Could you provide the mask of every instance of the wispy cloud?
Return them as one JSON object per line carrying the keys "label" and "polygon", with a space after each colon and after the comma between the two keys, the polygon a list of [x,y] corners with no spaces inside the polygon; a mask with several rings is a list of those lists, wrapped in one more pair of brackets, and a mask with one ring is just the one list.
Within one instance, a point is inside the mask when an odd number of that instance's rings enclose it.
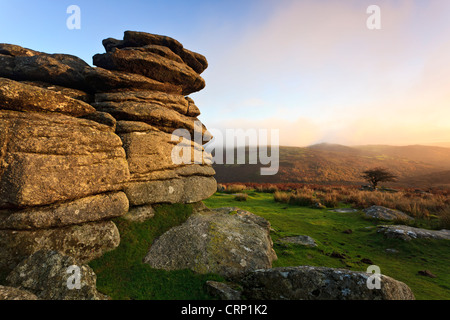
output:
{"label": "wispy cloud", "polygon": [[[332,142],[353,144],[376,143],[408,144],[450,140],[450,62],[450,41],[447,36],[450,31],[450,22],[447,17],[450,7],[450,3],[445,1],[376,1],[382,11],[382,30],[367,30],[366,25],[367,14],[365,10],[373,1],[282,1],[264,21],[247,28],[238,34],[234,34],[227,50],[220,58],[220,64],[212,69],[208,75],[206,94],[198,94],[202,104],[208,105],[212,109],[204,109],[204,121],[211,126],[221,127],[241,125],[245,128],[279,126],[281,144],[292,145],[302,145],[327,140]],[[233,112],[220,119],[214,118],[214,108],[222,109],[232,105]]]}

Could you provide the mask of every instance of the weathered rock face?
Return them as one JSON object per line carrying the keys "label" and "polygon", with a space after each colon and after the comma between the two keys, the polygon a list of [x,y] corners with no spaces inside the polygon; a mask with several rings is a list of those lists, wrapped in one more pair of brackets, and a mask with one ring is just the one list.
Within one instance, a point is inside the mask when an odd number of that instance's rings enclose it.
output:
{"label": "weathered rock face", "polygon": [[2,109],[6,109],[18,111],[56,112],[64,114],[71,115],[76,117],[90,114],[95,112],[95,108],[84,102],[53,91],[29,85],[0,77],[0,102]]}
{"label": "weathered rock face", "polygon": [[170,229],[153,243],[144,261],[154,268],[169,270],[189,268],[200,273],[217,273],[232,278],[240,276],[249,271],[264,268],[271,268],[273,260],[277,259],[270,236],[270,226],[269,221],[245,211],[241,210],[235,214],[231,214],[218,211],[202,211],[192,215],[183,225]]}
{"label": "weathered rock face", "polygon": [[120,236],[116,225],[110,221],[105,222],[99,222],[85,223],[81,225],[73,225],[68,227],[30,230],[0,230],[0,271],[3,273],[10,271],[21,261],[30,255],[40,250],[56,250],[73,257],[83,262],[87,262],[92,260],[101,256],[106,252],[112,250],[118,246],[120,242]]}
{"label": "weathered rock face", "polygon": [[414,300],[415,298],[411,290],[406,284],[383,275],[380,276],[381,289],[369,289],[367,285],[367,279],[372,275],[367,273],[350,271],[345,269],[336,269],[320,267],[302,266],[297,267],[291,267],[277,268],[262,270],[257,270],[246,275],[240,282],[243,287],[243,294],[247,299],[268,300]]}
{"label": "weathered rock face", "polygon": [[[103,43],[107,52],[94,56],[94,63],[103,74],[110,72],[115,75],[128,76],[134,79],[148,79],[154,82],[150,85],[137,83],[124,85],[120,88],[113,86],[102,88],[95,95],[95,101],[92,105],[99,111],[110,114],[117,120],[116,132],[121,138],[126,155],[130,172],[130,178],[124,189],[132,210],[134,206],[145,206],[157,203],[190,203],[200,201],[212,195],[216,189],[215,173],[211,166],[211,156],[205,153],[202,145],[212,138],[206,128],[198,119],[200,112],[194,101],[185,95],[202,89],[205,84],[200,75],[207,67],[206,59],[201,55],[187,50],[177,41],[168,37],[139,32],[126,31],[123,40],[105,39]],[[174,161],[174,147],[183,147],[184,153],[176,155],[182,157],[182,161]],[[172,135],[177,128],[185,131],[181,134]],[[196,155],[200,154],[200,162]]]}
{"label": "weathered rock face", "polygon": [[[207,61],[203,56],[185,49],[178,41],[167,37],[138,32],[126,31],[123,40],[108,39],[104,41],[107,53],[94,56],[94,62],[101,67],[92,67],[78,57],[66,54],[49,54],[9,44],[0,44],[0,279],[21,261],[39,250],[55,250],[85,262],[89,261],[118,246],[120,239],[117,228],[110,219],[128,214],[127,218],[137,221],[143,221],[153,216],[152,205],[158,203],[189,203],[203,200],[215,192],[216,188],[210,155],[204,153],[203,144],[211,139],[211,135],[198,119],[200,112],[194,101],[185,95],[202,89],[206,85],[200,75],[207,67]],[[183,149],[177,154],[172,151],[176,146]],[[171,136],[174,130],[181,131],[175,136]],[[174,161],[174,157],[182,157],[182,161]]]}
{"label": "weathered rock face", "polygon": [[177,61],[168,57],[160,52],[154,52],[145,47],[133,48],[113,49],[113,51],[102,54],[98,54],[94,56],[94,65],[110,70],[123,71],[140,74],[160,82],[173,84],[182,88],[182,94],[189,94],[200,90],[205,87],[205,82],[194,70],[182,62]]}
{"label": "weathered rock face", "polygon": [[22,207],[52,204],[58,201],[71,200],[98,193],[122,189],[123,183],[129,179],[129,172],[121,140],[109,127],[91,121],[58,114],[52,115],[45,113],[0,110],[0,144],[2,151],[0,158],[1,167],[0,186],[0,207]]}
{"label": "weathered rock face", "polygon": [[40,207],[32,207],[21,210],[7,210],[9,209],[0,210],[0,229],[7,230],[33,230],[40,229],[57,228],[114,218],[123,215],[128,212],[129,203],[125,193],[120,192],[109,193],[94,195],[72,201]]}
{"label": "weathered rock face", "polygon": [[[92,269],[88,266],[83,264],[72,257],[63,255],[55,251],[46,251],[42,250],[35,253],[20,263],[8,276],[6,280],[9,285],[32,292],[39,298],[45,300],[105,300],[107,297],[96,290],[96,276]],[[75,278],[79,270],[79,279]]]}
{"label": "weathered rock face", "polygon": [[30,292],[12,287],[2,286],[0,284],[0,301],[3,300],[39,300],[37,296]]}
{"label": "weathered rock face", "polygon": [[137,47],[150,46],[167,47],[174,53],[184,61],[187,65],[200,74],[209,66],[205,57],[199,54],[183,48],[183,45],[176,40],[169,37],[141,32],[129,31],[125,31],[123,40],[122,41],[110,38],[103,40],[103,44],[107,52],[111,51],[115,48]]}
{"label": "weathered rock face", "polygon": [[[130,176],[125,152],[120,139],[114,132],[115,127],[79,117],[99,117],[96,109],[76,96],[83,99],[87,97],[75,89],[53,88],[33,81],[24,83],[2,78],[0,82],[0,274],[4,276],[26,257],[41,249],[58,250],[85,261],[89,261],[118,246],[120,239],[116,225],[106,220],[125,214],[128,210],[129,202],[125,194],[120,191]],[[58,57],[69,64],[80,63],[73,57]]]}

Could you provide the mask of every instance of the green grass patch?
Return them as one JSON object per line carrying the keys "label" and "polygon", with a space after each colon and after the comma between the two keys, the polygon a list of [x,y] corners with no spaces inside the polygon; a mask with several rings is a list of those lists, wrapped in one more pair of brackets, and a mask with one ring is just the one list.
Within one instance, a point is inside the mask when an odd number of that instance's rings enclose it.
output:
{"label": "green grass patch", "polygon": [[174,226],[182,224],[192,213],[192,206],[188,205],[174,204],[176,205],[162,205],[155,207],[155,217],[142,223],[130,222],[120,218],[114,220],[119,230],[121,237],[121,242],[118,248],[89,263],[97,275],[97,286],[98,290],[114,299],[127,300],[160,300],[211,299],[205,289],[205,281],[210,280],[223,281],[222,277],[210,274],[204,275],[197,274],[190,270],[168,271],[154,269],[142,262],[153,240]]}
{"label": "green grass patch", "polygon": [[[249,192],[247,202],[237,203],[231,194],[217,193],[203,202],[209,207],[214,208],[228,206],[237,206],[267,219],[273,227],[272,237],[278,258],[273,267],[306,265],[342,268],[357,271],[366,271],[368,266],[368,260],[379,266],[382,274],[392,277],[407,284],[413,291],[417,299],[450,299],[450,240],[436,240],[420,239],[407,242],[397,239],[388,239],[376,232],[376,226],[388,223],[381,221],[365,218],[362,212],[348,213],[338,213],[327,210],[296,206],[274,202],[272,194]],[[275,243],[279,238],[297,235],[308,235],[316,240],[318,247],[311,248],[295,245],[282,245]],[[431,278],[418,275],[418,270],[429,270],[438,277]],[[397,249],[398,253],[388,253],[385,249]],[[342,232],[349,229],[353,232],[349,234]]]}

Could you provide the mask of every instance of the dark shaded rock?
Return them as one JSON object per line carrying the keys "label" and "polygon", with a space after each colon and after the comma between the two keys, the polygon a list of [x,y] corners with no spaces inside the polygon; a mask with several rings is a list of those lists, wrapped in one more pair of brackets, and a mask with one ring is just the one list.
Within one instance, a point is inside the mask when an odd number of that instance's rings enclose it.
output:
{"label": "dark shaded rock", "polygon": [[432,278],[436,278],[436,275],[435,275],[428,270],[422,270],[418,271],[418,273],[419,275],[428,277]]}
{"label": "dark shaded rock", "polygon": [[374,265],[374,262],[370,259],[366,258],[362,258],[364,259],[361,259],[361,262],[365,264],[372,265]]}
{"label": "dark shaded rock", "polygon": [[169,83],[182,88],[182,94],[186,95],[194,92],[199,91],[205,87],[205,81],[197,73],[184,63],[180,63],[160,56],[157,54],[136,48],[128,49],[114,49],[113,51],[103,54],[98,54],[93,57],[93,64],[104,69],[129,72],[142,75],[163,83]]}
{"label": "dark shaded rock", "polygon": [[208,66],[206,58],[202,55],[183,48],[182,44],[176,40],[170,37],[153,34],[143,32],[129,31],[125,31],[123,40],[122,41],[110,38],[103,40],[103,44],[107,52],[111,51],[115,48],[138,47],[144,47],[150,45],[154,45],[166,47],[168,48],[181,58],[186,64],[199,74],[201,74]]}
{"label": "dark shaded rock", "polygon": [[15,81],[3,78],[0,78],[0,109],[20,111],[52,112],[56,112],[77,117],[83,116],[95,112],[95,109],[87,103],[74,99],[53,91]]}
{"label": "dark shaded rock", "polygon": [[152,206],[153,205],[145,205],[141,206],[131,207],[128,212],[122,217],[125,219],[129,221],[136,222],[143,222],[154,217],[155,213],[155,211]]}
{"label": "dark shaded rock", "polygon": [[[85,68],[90,68],[87,64],[81,64],[80,59],[75,62],[73,58],[62,59],[61,55],[53,57],[51,55],[43,54],[32,56],[18,56],[11,58],[14,60],[0,59],[0,77],[10,78],[16,80],[41,81],[59,85],[70,88],[82,89],[86,89],[85,80],[83,74]],[[76,69],[81,67],[83,69]]]}
{"label": "dark shaded rock", "polygon": [[207,281],[206,284],[207,291],[210,295],[218,298],[221,300],[240,300],[242,299],[240,291],[232,288],[231,286],[225,283],[221,282],[211,281]]}
{"label": "dark shaded rock", "polygon": [[199,201],[192,204],[193,212],[198,212],[210,210],[204,203],[203,201]]}
{"label": "dark shaded rock", "polygon": [[97,103],[106,102],[120,103],[127,102],[138,102],[145,103],[145,105],[152,105],[169,108],[183,115],[196,116],[200,114],[195,114],[195,108],[191,105],[195,105],[192,99],[178,94],[171,94],[163,92],[143,90],[141,91],[131,91],[107,93],[99,93],[94,96]]}
{"label": "dark shaded rock", "polygon": [[21,83],[38,87],[56,92],[60,93],[68,97],[75,99],[80,100],[87,103],[91,103],[94,102],[94,96],[84,91],[76,89],[64,87],[57,85],[44,82],[40,81],[21,81]]}
{"label": "dark shaded rock", "polygon": [[[143,90],[152,90],[170,93],[181,94],[182,92],[182,88],[178,86],[168,83],[163,83],[138,74],[135,74],[127,72],[108,70],[101,68],[85,68],[83,75],[86,81],[86,85],[90,88],[91,91],[99,92],[103,92]],[[1,62],[1,56],[0,58],[0,64]]]}
{"label": "dark shaded rock", "polygon": [[337,269],[321,267],[301,266],[296,267],[289,267],[258,270],[249,273],[239,282],[243,287],[243,294],[247,299],[266,300],[414,300],[414,294],[406,284],[384,275],[380,275],[381,289],[369,289],[367,286],[367,279],[372,275],[367,273],[351,271],[344,269]]}
{"label": "dark shaded rock", "polygon": [[[7,282],[9,285],[33,292],[39,298],[45,300],[105,300],[107,297],[98,292],[96,288],[96,276],[93,270],[88,266],[78,261],[72,257],[63,255],[55,251],[46,251],[42,250],[33,254],[17,265],[7,278]],[[79,283],[76,282],[74,278],[75,274],[73,268],[74,266],[78,268],[80,276]],[[78,288],[73,286],[78,285]]]}
{"label": "dark shaded rock", "polygon": [[61,228],[47,229],[43,229],[31,231],[0,230],[0,274],[5,274],[15,268],[17,264],[30,255],[40,250],[54,250],[73,257],[84,263],[92,260],[101,256],[106,252],[114,249],[120,244],[120,236],[117,228],[113,222],[95,222]]}
{"label": "dark shaded rock", "polygon": [[90,114],[83,117],[85,119],[97,122],[98,123],[103,124],[111,128],[112,132],[116,130],[116,120],[113,116],[108,113],[99,111]]}
{"label": "dark shaded rock", "polygon": [[226,214],[213,211],[203,211],[191,215],[187,221],[180,226],[173,228],[154,241],[144,261],[154,268],[170,270],[184,269],[188,268],[199,273],[216,273],[228,277],[237,277],[249,271],[264,268],[270,268],[273,260],[278,259],[272,247],[272,241],[270,235],[270,223],[266,220],[247,212],[232,214]]}
{"label": "dark shaded rock", "polygon": [[8,287],[0,285],[0,301],[5,300],[39,300],[37,296],[30,292],[12,287]]}

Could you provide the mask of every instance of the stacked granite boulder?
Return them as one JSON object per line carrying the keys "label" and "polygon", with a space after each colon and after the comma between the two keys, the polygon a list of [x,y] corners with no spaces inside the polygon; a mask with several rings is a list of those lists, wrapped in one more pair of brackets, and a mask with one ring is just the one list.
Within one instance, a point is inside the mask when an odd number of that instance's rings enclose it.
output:
{"label": "stacked granite boulder", "polygon": [[[132,211],[156,203],[193,203],[207,198],[216,191],[215,173],[210,164],[211,157],[205,154],[202,145],[211,139],[211,135],[197,118],[200,113],[193,100],[185,95],[201,90],[206,85],[200,75],[207,67],[207,60],[201,55],[187,50],[177,41],[168,37],[139,32],[126,31],[123,40],[107,39],[102,41],[107,53],[95,55],[93,59],[96,66],[115,72],[124,72],[145,77],[162,84],[161,89],[125,88],[108,92],[96,93],[94,106],[98,111],[110,114],[117,120],[116,132],[122,140],[127,156],[131,177],[125,189]],[[173,159],[173,150],[176,145],[185,147],[189,155],[180,163]],[[173,134],[176,129],[184,129],[183,138]],[[195,158],[195,152],[201,156],[199,160]]]}
{"label": "stacked granite boulder", "polygon": [[41,249],[56,249],[85,261],[95,258],[116,247],[120,239],[117,228],[109,219],[126,213],[128,209],[128,201],[122,189],[129,176],[125,154],[121,142],[111,127],[89,120],[80,118],[95,114],[95,109],[87,103],[48,89],[0,77],[0,272],[4,273],[10,270],[25,257]]}
{"label": "stacked granite boulder", "polygon": [[184,49],[182,45],[171,38],[136,32],[125,32],[124,40],[103,40],[107,53],[94,56],[95,68],[73,55],[44,53],[9,44],[0,44],[0,279],[26,257],[39,250],[55,250],[84,262],[91,260],[118,246],[120,237],[112,218],[124,215],[130,208],[142,210],[156,203],[184,203],[197,202],[210,196],[217,188],[207,156],[195,164],[177,164],[172,161],[172,148],[181,142],[170,135],[176,129],[183,129],[192,134],[202,134],[204,140],[199,143],[189,139],[182,140],[192,150],[203,151],[202,144],[211,138],[207,130],[198,120],[199,111],[192,100],[184,95],[203,89],[205,82],[199,75],[208,65],[203,56]]}

